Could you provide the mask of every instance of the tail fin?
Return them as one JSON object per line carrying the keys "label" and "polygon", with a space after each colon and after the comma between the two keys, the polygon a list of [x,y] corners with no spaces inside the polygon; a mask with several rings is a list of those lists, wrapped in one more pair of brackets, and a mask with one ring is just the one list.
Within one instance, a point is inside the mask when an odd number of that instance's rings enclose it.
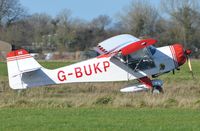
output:
{"label": "tail fin", "polygon": [[23,89],[27,88],[27,86],[22,80],[22,76],[24,73],[31,72],[38,70],[43,67],[25,50],[23,49],[19,49],[21,50],[16,50],[8,53],[7,56],[7,66],[8,70],[9,84],[12,89]]}

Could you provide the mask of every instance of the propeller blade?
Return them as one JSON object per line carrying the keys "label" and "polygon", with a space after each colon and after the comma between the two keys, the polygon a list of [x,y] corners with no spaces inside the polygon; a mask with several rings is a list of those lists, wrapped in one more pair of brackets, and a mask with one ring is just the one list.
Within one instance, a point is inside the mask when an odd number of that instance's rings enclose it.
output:
{"label": "propeller blade", "polygon": [[187,57],[188,66],[193,78],[194,78],[194,75],[192,70],[191,61],[189,57]]}

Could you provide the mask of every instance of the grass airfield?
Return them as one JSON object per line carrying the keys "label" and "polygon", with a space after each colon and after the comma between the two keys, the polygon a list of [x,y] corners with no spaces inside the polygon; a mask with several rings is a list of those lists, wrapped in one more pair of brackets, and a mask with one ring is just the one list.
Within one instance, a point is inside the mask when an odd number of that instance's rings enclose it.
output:
{"label": "grass airfield", "polygon": [[57,108],[42,109],[38,108],[13,108],[15,109],[8,108],[0,109],[0,116],[1,114],[0,121],[1,123],[0,130],[61,130],[93,130],[91,131],[98,130],[135,130],[148,130],[156,131],[154,130],[170,131],[179,130],[183,131],[184,130],[188,131],[192,130],[197,131],[200,127],[199,123],[200,121],[200,110],[182,109],[152,109],[144,108],[140,109],[128,108],[111,108],[99,107],[97,108],[63,108],[65,109]]}
{"label": "grass airfield", "polygon": [[[192,64],[195,76],[194,80],[188,71],[187,63],[182,67],[180,71],[176,71],[176,74],[169,73],[158,78],[164,80],[164,94],[157,95],[153,95],[149,92],[139,93],[130,93],[124,94],[119,92],[120,88],[130,83],[127,82],[97,83],[68,84],[49,86],[41,88],[37,88],[26,90],[19,92],[11,90],[8,85],[6,65],[5,63],[0,63],[0,124],[1,122],[0,130],[200,130],[200,68],[200,61],[193,59]],[[43,66],[51,69],[69,64],[69,62],[40,62]]]}

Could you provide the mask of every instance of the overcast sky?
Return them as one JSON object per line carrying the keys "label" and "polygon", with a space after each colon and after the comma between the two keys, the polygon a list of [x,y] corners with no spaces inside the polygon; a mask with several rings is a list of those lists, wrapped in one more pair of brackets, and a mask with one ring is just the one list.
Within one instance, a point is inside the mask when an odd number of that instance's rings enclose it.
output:
{"label": "overcast sky", "polygon": [[[29,10],[27,11],[31,14],[36,13],[46,13],[54,17],[55,16],[63,9],[67,9],[71,10],[72,14],[73,17],[82,18],[80,19],[90,20],[98,16],[103,14],[107,15],[111,17],[115,17],[117,13],[121,12],[124,9],[130,4],[132,0],[20,0],[21,4]],[[158,6],[160,0],[151,0],[152,5]]]}

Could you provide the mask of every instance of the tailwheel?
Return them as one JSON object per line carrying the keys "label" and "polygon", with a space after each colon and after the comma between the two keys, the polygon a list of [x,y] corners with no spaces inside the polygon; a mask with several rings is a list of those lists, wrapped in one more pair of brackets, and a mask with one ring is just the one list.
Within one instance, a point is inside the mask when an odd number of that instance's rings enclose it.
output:
{"label": "tailwheel", "polygon": [[155,94],[164,93],[163,88],[160,86],[153,86],[152,93]]}

